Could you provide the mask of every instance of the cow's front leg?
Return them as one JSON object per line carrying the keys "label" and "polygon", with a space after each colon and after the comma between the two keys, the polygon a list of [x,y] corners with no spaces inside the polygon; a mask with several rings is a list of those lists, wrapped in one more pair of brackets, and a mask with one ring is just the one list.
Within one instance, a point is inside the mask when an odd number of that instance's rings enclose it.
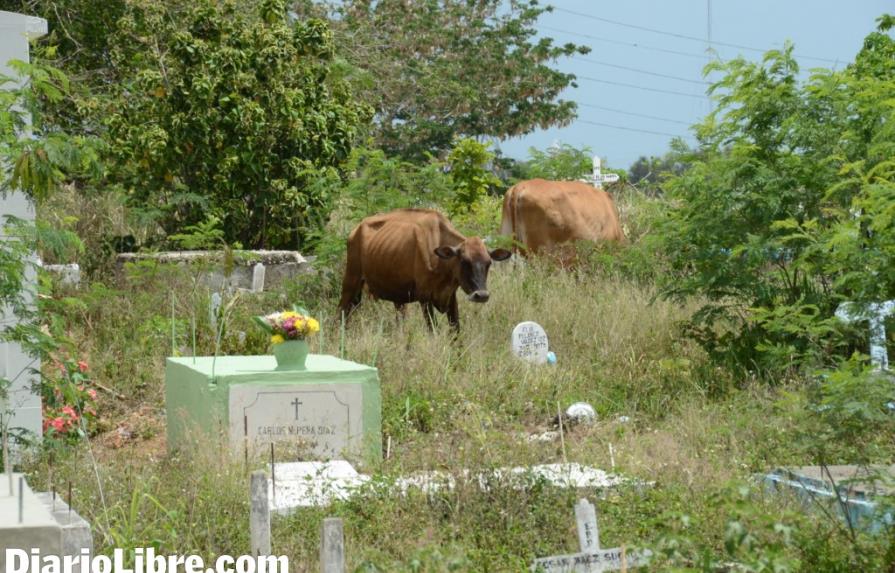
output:
{"label": "cow's front leg", "polygon": [[421,307],[428,327],[430,332],[434,332],[435,324],[435,306],[430,302],[420,302]]}
{"label": "cow's front leg", "polygon": [[459,319],[459,313],[457,297],[456,292],[454,292],[451,297],[448,308],[447,313],[449,323],[452,328],[455,332],[459,331],[460,326]]}

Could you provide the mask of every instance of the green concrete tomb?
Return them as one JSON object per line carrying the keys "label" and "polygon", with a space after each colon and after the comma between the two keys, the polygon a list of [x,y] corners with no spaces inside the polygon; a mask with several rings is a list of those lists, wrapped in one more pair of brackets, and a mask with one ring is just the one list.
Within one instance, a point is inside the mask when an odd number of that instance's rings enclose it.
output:
{"label": "green concrete tomb", "polygon": [[210,441],[223,441],[234,455],[267,454],[271,443],[276,444],[277,459],[349,459],[361,462],[381,460],[381,400],[377,369],[327,355],[308,355],[306,371],[275,371],[276,363],[274,356],[168,357],[166,368],[166,402],[168,451],[199,447]]}

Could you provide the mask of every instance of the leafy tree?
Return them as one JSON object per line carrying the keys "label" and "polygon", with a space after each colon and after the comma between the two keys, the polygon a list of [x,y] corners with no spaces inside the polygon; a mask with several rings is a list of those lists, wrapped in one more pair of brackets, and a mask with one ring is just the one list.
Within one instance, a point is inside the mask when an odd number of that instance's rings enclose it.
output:
{"label": "leafy tree", "polygon": [[300,242],[316,209],[324,208],[328,200],[312,182],[347,158],[354,138],[369,117],[370,110],[353,99],[345,83],[329,76],[333,48],[332,37],[325,22],[311,19],[289,24],[282,0],[264,0],[251,12],[235,1],[202,0],[181,5],[137,0],[127,5],[112,42],[111,60],[124,79],[103,103],[110,148],[110,178],[123,186],[132,206],[157,221],[168,234],[213,216],[221,220],[227,243],[239,241],[246,247],[296,247]]}
{"label": "leafy tree", "polygon": [[562,91],[574,83],[574,75],[555,70],[548,64],[560,57],[590,50],[570,43],[556,46],[550,38],[535,39],[537,19],[550,8],[540,6],[536,0],[431,0],[408,2],[401,0],[350,0],[335,4],[334,24],[341,55],[356,69],[351,75],[363,98],[375,107],[376,143],[388,152],[416,159],[448,150],[456,138],[486,136],[502,138],[527,134],[535,129],[568,124],[575,116],[575,103],[558,99]]}
{"label": "leafy tree", "polygon": [[[0,176],[0,194],[18,188],[34,200],[42,200],[58,188],[70,174],[90,172],[97,169],[97,141],[87,137],[73,137],[57,131],[43,121],[40,105],[41,101],[66,102],[69,88],[69,78],[59,69],[47,64],[31,64],[13,60],[10,65],[19,78],[24,78],[24,85],[20,87],[18,78],[0,75]],[[34,137],[22,137],[29,133]]]}
{"label": "leafy tree", "polygon": [[698,126],[699,150],[687,157],[689,168],[666,185],[673,203],[661,227],[665,248],[676,271],[667,284],[666,294],[699,295],[708,301],[692,321],[691,330],[714,356],[754,372],[775,372],[834,363],[850,354],[845,329],[832,315],[843,299],[866,303],[895,297],[892,214],[895,210],[894,109],[893,39],[888,35],[891,18],[880,18],[880,30],[869,35],[854,64],[839,72],[817,70],[808,82],[800,84],[791,46],[767,54],[762,64],[736,60],[708,66],[725,74],[712,88],[717,103],[715,111]]}
{"label": "leafy tree", "polygon": [[495,157],[488,149],[489,145],[470,138],[458,140],[446,159],[453,187],[454,196],[451,208],[451,214],[467,212],[491,189],[502,186],[502,182],[487,168]]}
{"label": "leafy tree", "polygon": [[592,174],[593,162],[593,154],[592,149],[586,146],[579,149],[569,144],[552,145],[543,151],[533,148],[528,149],[530,158],[524,165],[522,172],[524,178],[541,178],[549,180],[575,180],[588,177]]}
{"label": "leafy tree", "polygon": [[683,141],[677,141],[673,144],[675,148],[661,157],[653,156],[641,156],[634,162],[628,170],[629,181],[644,191],[653,193],[659,191],[660,184],[670,176],[682,174],[688,165],[681,160],[681,156],[689,151]]}

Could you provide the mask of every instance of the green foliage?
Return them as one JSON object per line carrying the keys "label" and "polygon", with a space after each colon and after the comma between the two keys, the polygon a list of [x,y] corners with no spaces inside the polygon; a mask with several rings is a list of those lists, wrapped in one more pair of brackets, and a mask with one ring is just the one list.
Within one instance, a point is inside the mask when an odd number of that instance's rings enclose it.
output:
{"label": "green foliage", "polygon": [[868,466],[874,464],[888,464],[888,446],[895,431],[895,417],[892,412],[892,380],[888,375],[874,371],[864,364],[860,356],[855,355],[836,369],[823,371],[819,373],[805,396],[789,396],[798,402],[800,421],[797,442],[808,457],[818,464],[856,464]]}
{"label": "green foliage", "polygon": [[662,183],[670,177],[681,175],[688,165],[681,157],[687,150],[684,143],[678,140],[672,144],[672,150],[661,157],[652,156],[648,158],[644,156],[639,157],[628,169],[628,177],[631,184],[637,185],[640,190],[650,194],[656,194],[660,192]]}
{"label": "green foliage", "polygon": [[[214,249],[220,247],[222,244],[226,246],[225,239],[225,232],[219,227],[222,223],[221,219],[213,215],[209,215],[207,219],[195,225],[189,225],[185,227],[185,233],[177,233],[168,236],[168,240],[174,243],[180,248],[189,250]],[[240,248],[240,245],[234,245],[235,248]]]}
{"label": "green foliage", "polygon": [[355,134],[370,116],[369,108],[354,101],[344,82],[329,76],[333,51],[332,36],[325,22],[311,19],[289,24],[284,2],[267,0],[249,5],[207,0],[185,3],[130,2],[115,29],[110,58],[122,81],[102,100],[101,116],[107,128],[110,145],[110,180],[122,185],[132,208],[149,216],[170,233],[213,217],[220,219],[226,243],[239,242],[248,247],[297,247],[329,202],[315,182],[348,157]]}
{"label": "green foliage", "polygon": [[321,221],[320,230],[310,235],[310,242],[317,256],[316,265],[321,274],[320,279],[331,288],[336,288],[341,277],[337,267],[344,259],[346,239],[352,228],[367,216],[396,209],[413,207],[432,208],[449,203],[452,197],[451,180],[441,163],[431,158],[427,163],[420,165],[388,156],[381,150],[359,147],[352,151],[344,166],[344,179],[334,177],[324,182],[326,195],[333,198],[330,219]]}
{"label": "green foliage", "polygon": [[574,85],[574,75],[558,71],[549,65],[559,57],[588,52],[589,48],[568,43],[556,46],[551,38],[536,38],[538,17],[551,8],[540,6],[536,0],[488,0],[477,2],[454,0],[419,2],[353,0],[339,3],[333,23],[341,55],[350,66],[349,75],[362,98],[376,108],[375,133],[377,144],[390,154],[419,159],[449,149],[456,138],[486,136],[501,138],[524,135],[536,129],[568,124],[575,116],[575,102],[558,99],[563,90]]}
{"label": "green foliage", "polygon": [[10,64],[17,77],[0,75],[0,156],[3,160],[0,170],[0,195],[17,188],[38,201],[45,199],[60,187],[73,173],[96,170],[96,140],[88,137],[73,137],[53,129],[44,123],[39,106],[42,101],[59,104],[67,101],[69,80],[63,72],[48,64],[31,64],[14,60]]}
{"label": "green foliage", "polygon": [[487,168],[495,156],[488,151],[490,143],[482,143],[470,138],[465,138],[457,141],[447,157],[447,166],[449,167],[454,196],[450,211],[452,215],[470,211],[476,203],[492,189],[501,186],[502,182]]}
{"label": "green foliage", "polygon": [[672,204],[659,230],[675,272],[668,276],[666,294],[705,297],[707,302],[691,323],[691,331],[717,359],[761,375],[831,365],[850,353],[843,327],[832,316],[843,299],[863,304],[895,297],[893,209],[895,188],[892,153],[895,149],[894,64],[878,55],[894,48],[895,40],[880,31],[869,35],[854,64],[839,72],[816,70],[809,81],[800,84],[791,46],[768,53],[761,64],[738,59],[709,65],[707,70],[725,73],[712,87],[717,107],[697,128],[701,147],[685,157],[690,167],[666,183]]}
{"label": "green foliage", "polygon": [[543,151],[533,148],[529,148],[530,159],[526,161],[522,167],[522,178],[527,179],[540,178],[548,180],[577,180],[583,178],[590,177],[592,173],[593,151],[588,147],[576,148],[568,144],[561,144],[552,146]]}

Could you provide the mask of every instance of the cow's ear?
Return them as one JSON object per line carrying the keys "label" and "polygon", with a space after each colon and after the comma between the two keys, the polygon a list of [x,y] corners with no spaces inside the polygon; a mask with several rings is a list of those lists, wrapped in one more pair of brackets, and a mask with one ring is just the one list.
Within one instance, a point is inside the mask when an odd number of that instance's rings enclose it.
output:
{"label": "cow's ear", "polygon": [[444,246],[440,246],[433,251],[439,258],[444,259],[449,259],[458,255],[459,251],[458,247]]}
{"label": "cow's ear", "polygon": [[500,248],[491,250],[489,254],[492,260],[499,261],[503,261],[511,257],[512,253],[508,250]]}

